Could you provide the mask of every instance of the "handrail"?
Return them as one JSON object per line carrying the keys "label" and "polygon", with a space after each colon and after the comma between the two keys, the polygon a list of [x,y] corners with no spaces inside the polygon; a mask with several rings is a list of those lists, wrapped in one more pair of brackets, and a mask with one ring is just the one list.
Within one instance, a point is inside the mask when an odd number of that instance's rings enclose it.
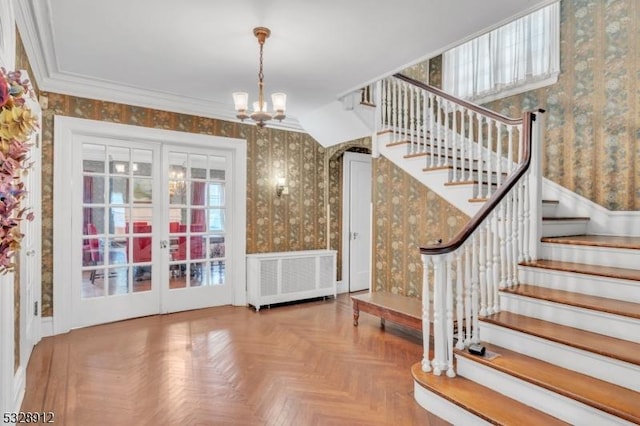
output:
{"label": "handrail", "polygon": [[393,74],[393,76],[410,84],[448,100],[469,109],[498,121],[511,125],[518,125],[523,123],[522,118],[514,118],[508,117],[486,108],[455,97],[441,90],[418,81],[399,73]]}
{"label": "handrail", "polygon": [[[535,112],[528,111],[524,113],[522,119],[523,127],[522,131],[523,155],[523,160],[513,174],[499,187],[465,226],[451,241],[445,244],[440,243],[419,248],[422,255],[434,255],[450,253],[458,249],[467,240],[489,215],[528,170],[531,162],[532,142],[532,124],[535,119]],[[538,109],[538,112],[543,113],[544,109]],[[457,102],[456,98],[452,98]]]}

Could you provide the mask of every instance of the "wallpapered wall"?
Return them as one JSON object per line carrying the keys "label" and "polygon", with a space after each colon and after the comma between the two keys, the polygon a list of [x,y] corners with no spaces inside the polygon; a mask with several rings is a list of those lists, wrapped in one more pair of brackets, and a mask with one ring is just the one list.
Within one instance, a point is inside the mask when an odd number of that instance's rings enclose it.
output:
{"label": "wallpapered wall", "polygon": [[547,110],[543,166],[543,176],[611,210],[640,210],[640,2],[633,0],[602,1],[598,0],[561,1],[561,69],[559,81],[551,86],[487,104],[489,108],[511,116],[519,116],[523,110],[541,107]]}
{"label": "wallpapered wall", "polygon": [[468,221],[468,217],[383,156],[373,160],[373,240],[374,245],[373,266],[373,285],[375,291],[387,291],[408,296],[421,297],[422,289],[422,276],[423,270],[419,247],[433,243],[437,240],[449,241]]}

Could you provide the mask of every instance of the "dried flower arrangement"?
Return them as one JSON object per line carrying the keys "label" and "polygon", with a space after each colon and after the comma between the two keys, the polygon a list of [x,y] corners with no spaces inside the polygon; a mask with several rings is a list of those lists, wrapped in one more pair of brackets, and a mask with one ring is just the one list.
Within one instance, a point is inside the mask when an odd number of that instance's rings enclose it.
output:
{"label": "dried flower arrangement", "polygon": [[33,220],[33,212],[27,212],[19,205],[26,194],[22,177],[30,166],[28,156],[30,146],[28,142],[39,124],[26,103],[27,96],[35,99],[34,93],[30,89],[28,80],[23,80],[20,71],[8,72],[5,68],[0,68],[0,275],[14,270],[15,266],[14,254],[20,249],[20,244],[23,237],[19,225],[22,219]]}

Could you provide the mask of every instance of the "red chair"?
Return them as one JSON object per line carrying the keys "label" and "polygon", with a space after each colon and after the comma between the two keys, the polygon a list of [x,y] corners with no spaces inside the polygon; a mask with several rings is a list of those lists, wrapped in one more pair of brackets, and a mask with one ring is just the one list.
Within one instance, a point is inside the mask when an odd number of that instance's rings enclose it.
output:
{"label": "red chair", "polygon": [[[88,256],[91,265],[97,265],[103,262],[103,257],[102,252],[100,249],[100,242],[98,238],[89,238],[84,241],[83,250],[85,256]],[[86,235],[98,235],[96,226],[92,223],[86,223]],[[96,271],[95,269],[91,271],[90,279],[92,284],[94,283],[96,276]]]}

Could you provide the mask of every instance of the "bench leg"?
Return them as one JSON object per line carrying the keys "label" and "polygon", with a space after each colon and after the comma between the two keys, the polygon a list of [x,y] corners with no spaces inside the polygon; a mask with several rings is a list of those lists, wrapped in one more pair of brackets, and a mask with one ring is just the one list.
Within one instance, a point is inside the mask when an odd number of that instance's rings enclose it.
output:
{"label": "bench leg", "polygon": [[359,314],[359,310],[357,306],[354,306],[353,311],[353,319],[354,317],[353,325],[357,327],[358,326]]}
{"label": "bench leg", "polygon": [[385,329],[385,318],[381,318],[380,321],[380,325],[382,329]]}

